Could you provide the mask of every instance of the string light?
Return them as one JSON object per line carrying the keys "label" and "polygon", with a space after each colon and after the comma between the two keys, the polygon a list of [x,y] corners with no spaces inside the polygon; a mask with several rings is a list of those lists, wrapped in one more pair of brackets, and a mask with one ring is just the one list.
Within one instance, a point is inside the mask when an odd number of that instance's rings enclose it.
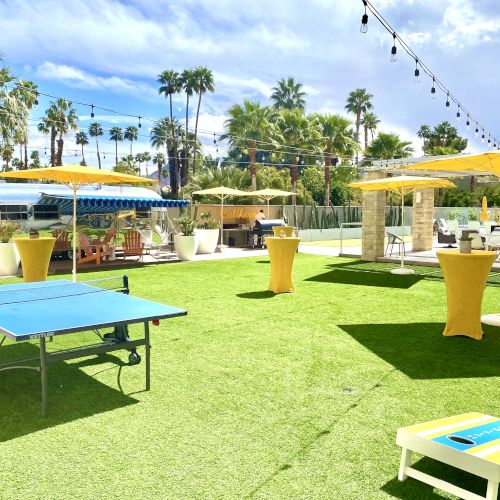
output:
{"label": "string light", "polygon": [[436,92],[435,83],[435,79],[433,76],[433,81],[431,89],[431,98],[434,99],[436,98]]}
{"label": "string light", "polygon": [[419,83],[420,81],[420,71],[418,65],[419,63],[418,59],[415,59],[415,63],[416,65],[414,73],[415,79],[415,83]]}
{"label": "string light", "polygon": [[479,131],[478,124],[476,121],[475,135],[476,139],[479,135]]}
{"label": "string light", "polygon": [[487,143],[488,141],[488,146],[491,146],[491,137],[489,133],[488,135],[488,139]]}
{"label": "string light", "polygon": [[445,107],[446,105],[447,110],[450,106],[449,97],[449,93],[447,93],[447,97]]}
{"label": "string light", "polygon": [[365,6],[365,11],[362,17],[360,29],[360,32],[365,34],[368,30],[368,22],[367,5],[367,1],[365,0],[363,0],[364,8]]}
{"label": "string light", "polygon": [[469,114],[467,114],[466,129],[469,130],[470,126],[470,118]]}
{"label": "string light", "polygon": [[141,120],[141,116],[139,114],[138,119],[138,128],[142,128]]}
{"label": "string light", "polygon": [[396,34],[394,31],[393,36],[393,45],[391,49],[391,53],[390,60],[392,62],[396,62],[397,60],[397,55],[396,38]]}
{"label": "string light", "polygon": [[483,143],[485,142],[485,138],[484,127],[482,130],[481,142]]}
{"label": "string light", "polygon": [[95,117],[94,110],[94,106],[92,103],[91,108],[91,113],[90,115],[92,119]]}
{"label": "string light", "polygon": [[461,114],[460,111],[460,106],[459,104],[456,115],[457,121],[460,121]]}

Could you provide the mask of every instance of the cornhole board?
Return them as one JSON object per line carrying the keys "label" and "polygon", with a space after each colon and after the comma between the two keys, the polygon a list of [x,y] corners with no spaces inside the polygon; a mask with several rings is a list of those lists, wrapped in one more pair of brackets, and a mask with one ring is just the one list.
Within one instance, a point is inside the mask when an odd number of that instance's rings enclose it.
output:
{"label": "cornhole board", "polygon": [[[398,479],[402,481],[410,477],[452,494],[456,495],[465,500],[497,500],[500,477],[500,418],[475,412],[445,418],[398,429],[397,434],[397,444],[402,450]],[[412,451],[476,475],[488,480],[486,496],[480,496],[457,486],[417,470],[411,467]]]}

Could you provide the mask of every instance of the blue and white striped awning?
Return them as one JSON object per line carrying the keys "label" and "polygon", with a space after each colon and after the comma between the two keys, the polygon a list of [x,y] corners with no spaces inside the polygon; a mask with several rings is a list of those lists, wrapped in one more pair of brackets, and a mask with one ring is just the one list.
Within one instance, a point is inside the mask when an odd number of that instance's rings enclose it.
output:
{"label": "blue and white striped awning", "polygon": [[[184,208],[188,206],[190,202],[186,200],[169,200],[157,198],[130,197],[110,196],[81,195],[77,195],[77,214],[96,214],[113,213],[122,210],[129,210],[133,209],[140,210],[145,210],[153,208]],[[51,195],[43,193],[37,204],[46,205],[58,205],[60,215],[71,215],[73,212],[73,197],[65,195]]]}

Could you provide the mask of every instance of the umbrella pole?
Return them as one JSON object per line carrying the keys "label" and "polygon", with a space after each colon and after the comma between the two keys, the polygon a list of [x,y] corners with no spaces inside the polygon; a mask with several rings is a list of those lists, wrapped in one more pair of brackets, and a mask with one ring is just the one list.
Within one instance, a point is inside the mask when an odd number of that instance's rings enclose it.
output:
{"label": "umbrella pole", "polygon": [[224,195],[221,195],[221,216],[220,239],[220,244],[221,248],[223,244],[223,221],[224,217],[223,213],[224,205]]}
{"label": "umbrella pole", "polygon": [[267,217],[269,220],[270,205],[269,207],[270,203],[270,199],[268,196],[267,201]]}
{"label": "umbrella pole", "polygon": [[72,244],[73,250],[72,281],[76,283],[76,258],[77,260],[76,247],[77,247],[76,242],[77,235],[76,230],[77,206],[77,187],[73,185],[73,233]]}
{"label": "umbrella pole", "polygon": [[402,244],[400,253],[401,259],[401,269],[405,268],[404,267],[404,227],[405,229],[404,222],[404,193],[402,193],[401,196],[401,210],[402,230]]}

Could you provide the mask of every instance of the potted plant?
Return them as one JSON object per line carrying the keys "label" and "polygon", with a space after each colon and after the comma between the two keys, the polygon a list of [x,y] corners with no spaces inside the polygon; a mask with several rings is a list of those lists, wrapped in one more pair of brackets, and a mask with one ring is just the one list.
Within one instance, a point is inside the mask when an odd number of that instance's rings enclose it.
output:
{"label": "potted plant", "polygon": [[0,275],[5,276],[13,275],[17,274],[20,262],[20,257],[14,242],[10,241],[13,234],[19,229],[19,225],[8,221],[0,221]]}
{"label": "potted plant", "polygon": [[184,214],[173,220],[180,227],[181,233],[174,235],[174,242],[176,253],[181,260],[192,260],[197,251],[198,245],[198,238],[194,233],[197,221],[187,214]]}
{"label": "potted plant", "polygon": [[211,254],[215,252],[219,236],[219,232],[220,222],[212,218],[211,212],[201,213],[201,222],[195,230],[195,233],[198,237],[198,247],[197,254]]}
{"label": "potted plant", "polygon": [[472,249],[472,244],[471,246],[472,241],[472,237],[463,235],[458,239],[459,241],[459,247],[460,253],[470,254]]}

